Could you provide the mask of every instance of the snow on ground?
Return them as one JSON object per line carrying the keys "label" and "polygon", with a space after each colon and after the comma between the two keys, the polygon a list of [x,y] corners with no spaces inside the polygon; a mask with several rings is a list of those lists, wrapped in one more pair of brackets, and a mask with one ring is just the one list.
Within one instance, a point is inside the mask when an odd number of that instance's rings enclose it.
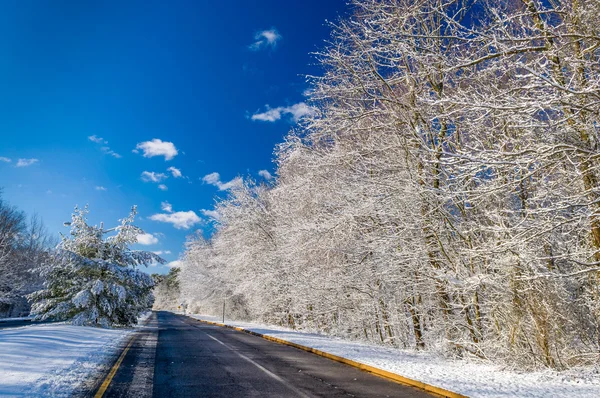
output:
{"label": "snow on ground", "polygon": [[62,323],[35,325],[0,330],[0,396],[30,397],[49,396],[57,397],[70,396],[82,381],[92,373],[100,370],[117,350],[126,337],[132,333],[133,329],[104,329],[89,327],[74,326]]}
{"label": "snow on ground", "polygon": [[[398,374],[406,377],[472,397],[563,397],[594,398],[600,397],[600,366],[562,372],[551,371],[519,372],[504,370],[500,367],[480,361],[446,359],[432,354],[401,350],[343,340],[318,334],[304,333],[280,327],[226,320],[226,324],[238,327],[317,349]],[[216,322],[223,322],[219,317],[199,315],[189,315],[194,318]]]}

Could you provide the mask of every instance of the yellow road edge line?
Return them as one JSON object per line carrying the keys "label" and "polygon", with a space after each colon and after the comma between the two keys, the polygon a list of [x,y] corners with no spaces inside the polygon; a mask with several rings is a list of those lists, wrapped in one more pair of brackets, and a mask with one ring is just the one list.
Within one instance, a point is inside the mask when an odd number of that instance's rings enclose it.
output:
{"label": "yellow road edge line", "polygon": [[113,366],[103,382],[98,390],[94,396],[94,398],[102,398],[104,394],[108,388],[113,378],[120,366],[126,355],[133,343],[136,337],[135,331],[133,335],[130,339],[128,344],[119,357]]}
{"label": "yellow road edge line", "polygon": [[440,396],[450,398],[468,398],[467,396],[416,380],[412,379],[381,369],[339,356],[332,354],[313,348],[305,346],[278,338],[251,331],[246,329],[221,323],[192,318],[200,322],[216,326],[225,327],[256,336],[270,341],[289,346],[321,356],[359,369],[393,381],[399,384],[415,387]]}

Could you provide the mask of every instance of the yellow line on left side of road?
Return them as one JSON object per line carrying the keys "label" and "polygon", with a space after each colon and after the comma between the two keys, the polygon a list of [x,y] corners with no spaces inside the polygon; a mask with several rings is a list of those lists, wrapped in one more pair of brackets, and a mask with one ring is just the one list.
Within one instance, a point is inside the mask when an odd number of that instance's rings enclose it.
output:
{"label": "yellow line on left side of road", "polygon": [[133,343],[136,338],[136,334],[134,334],[116,362],[111,369],[107,376],[94,396],[94,398],[102,398],[104,394],[108,388],[110,384],[126,355]]}

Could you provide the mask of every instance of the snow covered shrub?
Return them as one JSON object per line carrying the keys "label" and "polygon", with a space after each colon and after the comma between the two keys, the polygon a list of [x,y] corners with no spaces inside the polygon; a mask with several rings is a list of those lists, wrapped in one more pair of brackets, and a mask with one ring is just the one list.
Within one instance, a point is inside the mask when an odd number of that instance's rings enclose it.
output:
{"label": "snow covered shrub", "polygon": [[[150,276],[136,269],[140,264],[145,266],[154,262],[164,263],[163,259],[151,252],[130,250],[129,246],[137,242],[137,236],[144,232],[132,224],[137,211],[135,205],[128,217],[122,220],[118,227],[110,229],[88,225],[85,216],[89,212],[87,206],[83,209],[75,208],[71,222],[64,225],[71,225],[70,236],[62,236],[62,240],[48,264],[41,269],[45,278],[44,289],[31,294],[28,298],[33,302],[32,313],[38,319],[71,320],[74,325],[89,325],[107,327],[115,325],[128,326],[135,324],[140,313],[151,308],[154,300],[152,293],[153,281]],[[104,239],[104,234],[115,232],[117,233]]]}

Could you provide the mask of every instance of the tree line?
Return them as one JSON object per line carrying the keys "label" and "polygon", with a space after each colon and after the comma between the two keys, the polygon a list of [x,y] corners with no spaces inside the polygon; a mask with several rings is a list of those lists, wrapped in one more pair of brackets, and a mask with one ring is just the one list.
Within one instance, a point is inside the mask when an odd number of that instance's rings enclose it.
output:
{"label": "tree line", "polygon": [[34,214],[30,217],[16,207],[12,206],[2,199],[0,189],[0,318],[28,316],[31,307],[26,296],[42,287],[43,279],[35,271],[48,257],[48,249],[56,243],[48,232],[44,224],[38,215]]}
{"label": "tree line", "polygon": [[353,16],[332,24],[332,35],[326,47],[315,55],[324,72],[310,79],[309,101],[315,109],[275,150],[276,181],[262,185],[248,179],[215,204],[215,231],[210,240],[198,235],[189,238],[179,278],[181,300],[186,300],[192,311],[219,314],[224,301],[231,317],[257,320],[406,348],[427,349],[457,356],[475,356],[527,367],[565,368],[598,361],[600,350],[600,119],[600,2],[596,0],[381,0],[353,2]]}

